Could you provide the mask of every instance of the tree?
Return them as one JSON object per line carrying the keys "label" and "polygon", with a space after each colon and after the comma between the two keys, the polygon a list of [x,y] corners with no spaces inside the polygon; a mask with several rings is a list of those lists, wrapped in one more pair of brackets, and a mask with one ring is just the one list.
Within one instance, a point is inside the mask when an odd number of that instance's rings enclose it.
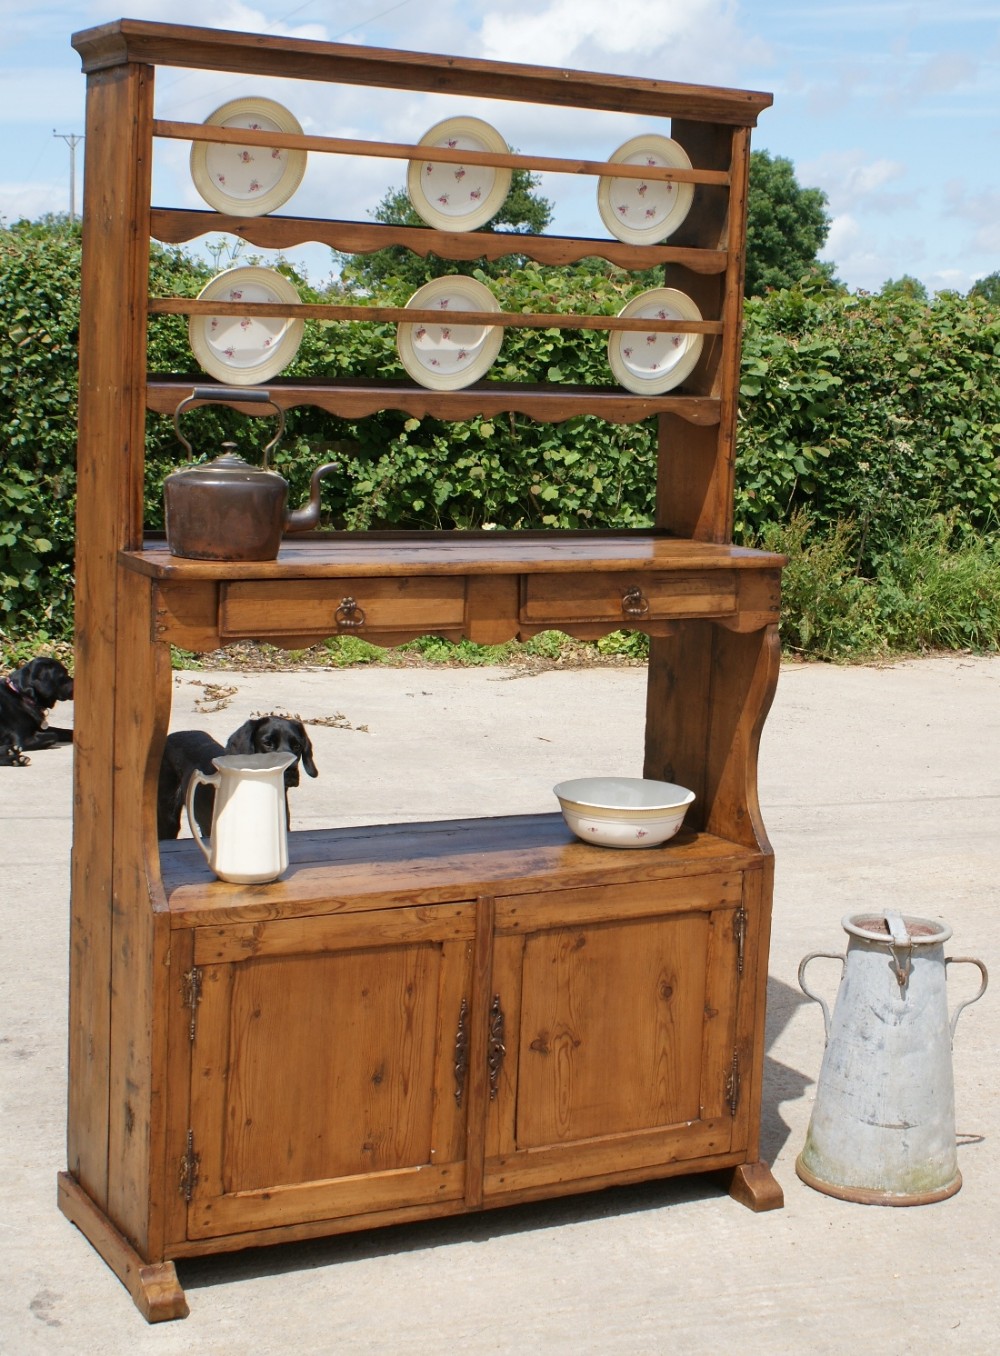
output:
{"label": "tree", "polygon": [[[480,269],[492,277],[519,266],[519,256],[510,256],[491,264],[482,260],[460,261],[443,260],[430,253],[424,258],[400,246],[391,246],[367,255],[334,255],[341,267],[341,281],[350,290],[373,292],[388,279],[398,279],[414,289],[434,277],[455,273],[471,274]],[[513,170],[510,190],[502,206],[490,222],[480,229],[484,232],[542,233],[550,221],[552,214],[552,202],[536,194],[540,179],[524,170]],[[373,219],[383,224],[422,227],[424,223],[414,209],[404,188],[388,190],[372,213]],[[432,238],[432,230],[428,228],[428,238]]]}
{"label": "tree", "polygon": [[746,272],[746,295],[762,295],[766,290],[792,287],[808,274],[819,274],[834,284],[833,264],[819,262],[815,256],[826,241],[830,226],[826,194],[818,188],[803,189],[797,183],[792,162],[784,157],[772,157],[767,151],[752,151],[750,159]]}
{"label": "tree", "polygon": [[880,291],[880,295],[888,300],[899,299],[924,302],[930,301],[927,287],[919,280],[910,275],[904,274],[898,279],[889,279],[883,285]]}
{"label": "tree", "polygon": [[1000,272],[994,272],[976,281],[968,292],[970,296],[980,297],[992,304],[1000,304]]}

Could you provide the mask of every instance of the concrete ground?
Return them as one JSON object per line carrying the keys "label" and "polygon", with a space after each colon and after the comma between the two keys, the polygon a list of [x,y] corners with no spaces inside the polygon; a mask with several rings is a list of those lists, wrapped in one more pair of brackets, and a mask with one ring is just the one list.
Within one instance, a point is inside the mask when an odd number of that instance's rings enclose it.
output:
{"label": "concrete ground", "polygon": [[[64,1164],[68,863],[71,829],[71,751],[37,752],[29,769],[0,769],[0,873],[4,922],[0,967],[0,1350],[5,1356],[204,1353],[477,1356],[487,1353],[618,1353],[714,1356],[718,1353],[994,1353],[1000,1346],[998,1199],[1000,1195],[1000,1004],[1000,658],[955,657],[872,667],[785,666],[760,753],[760,798],[777,857],[763,1125],[764,1151],[785,1191],[785,1209],[756,1216],[724,1196],[711,1178],[683,1178],[456,1219],[178,1264],[191,1309],[188,1320],[147,1327],[114,1275],[56,1207],[56,1173]],[[274,674],[178,673],[172,723],[227,735],[251,713],[281,707],[310,721],[320,775],[291,794],[296,826],[548,810],[554,781],[595,771],[638,773],[645,674],[635,668],[515,675],[505,670],[358,669]],[[844,1203],[805,1187],[793,1173],[809,1120],[824,1043],[822,1015],[797,988],[797,963],[810,950],[844,951],[843,914],[884,906],[945,919],[955,930],[946,954],[979,956],[998,980],[958,1024],[954,1055],[961,1192],[941,1204],[895,1210]],[[952,1005],[975,990],[975,970],[952,966],[947,984]],[[236,689],[221,710],[201,712],[213,684]]]}

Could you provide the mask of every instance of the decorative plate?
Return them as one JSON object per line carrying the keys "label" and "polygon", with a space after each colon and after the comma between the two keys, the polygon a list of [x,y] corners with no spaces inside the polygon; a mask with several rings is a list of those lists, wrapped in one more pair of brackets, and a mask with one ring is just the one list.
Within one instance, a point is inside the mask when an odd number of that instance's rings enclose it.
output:
{"label": "decorative plate", "polygon": [[[280,206],[292,196],[302,179],[307,159],[306,151],[252,145],[252,138],[248,138],[248,144],[195,142],[191,148],[190,169],[196,188],[208,204],[220,212],[244,216],[264,215]],[[206,125],[301,134],[303,129],[293,115],[279,103],[265,98],[239,98],[224,104],[204,120]]]}
{"label": "decorative plate", "polygon": [[[695,185],[654,179],[601,176],[598,183],[598,207],[605,226],[618,239],[631,244],[653,244],[665,239],[679,227],[690,210]],[[609,159],[610,163],[655,167],[691,168],[691,161],[682,147],[669,138],[653,134],[644,134],[631,139],[618,148]]]}
{"label": "decorative plate", "polygon": [[[627,389],[640,394],[660,394],[678,385],[690,374],[697,362],[703,346],[704,335],[639,329],[611,331],[608,346],[609,363],[618,382]],[[677,289],[662,288],[646,291],[631,301],[618,313],[622,318],[635,317],[640,325],[643,318],[664,320],[677,319],[694,321],[703,319],[699,309],[690,297]]]}
{"label": "decorative plate", "polygon": [[[189,320],[189,341],[196,359],[206,372],[226,384],[253,385],[265,382],[284,369],[294,358],[301,342],[304,326],[302,319],[271,317],[194,315]],[[278,271],[262,267],[245,266],[231,269],[215,277],[199,293],[199,300],[276,303],[280,302],[299,303],[299,296],[293,285]]]}
{"label": "decorative plate", "polygon": [[[471,231],[489,221],[502,206],[510,187],[512,172],[509,168],[498,168],[477,164],[464,165],[454,162],[410,160],[406,188],[413,208],[426,223],[438,229],[454,231]],[[506,140],[489,124],[473,116],[446,119],[432,127],[417,145],[508,154],[509,150]]]}
{"label": "decorative plate", "polygon": [[452,275],[431,280],[412,294],[406,308],[441,311],[441,323],[400,324],[397,331],[397,348],[404,368],[417,383],[430,389],[448,391],[461,389],[476,381],[488,371],[500,349],[503,337],[502,326],[461,325],[453,319],[464,310],[499,311],[499,304],[486,286],[471,277]]}

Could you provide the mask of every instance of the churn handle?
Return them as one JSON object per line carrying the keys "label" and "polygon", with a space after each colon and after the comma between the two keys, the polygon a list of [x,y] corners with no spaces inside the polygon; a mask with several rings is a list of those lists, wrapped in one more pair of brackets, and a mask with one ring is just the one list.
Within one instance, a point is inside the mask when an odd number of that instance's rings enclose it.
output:
{"label": "churn handle", "polygon": [[945,966],[955,963],[966,963],[976,966],[979,970],[982,977],[982,983],[977,993],[972,997],[958,1004],[951,1018],[950,1025],[951,1039],[953,1043],[959,1016],[963,1009],[981,998],[985,992],[988,984],[988,972],[985,963],[977,958],[963,957],[946,957]]}
{"label": "churn handle", "polygon": [[800,987],[807,997],[816,1002],[821,1006],[824,1019],[825,1043],[829,1040],[831,1018],[827,1003],[821,996],[811,991],[805,983],[804,973],[807,966],[811,961],[817,958],[824,958],[835,959],[841,962],[842,972],[845,962],[845,955],[838,953],[817,952],[808,953],[801,961],[798,968],[798,980]]}

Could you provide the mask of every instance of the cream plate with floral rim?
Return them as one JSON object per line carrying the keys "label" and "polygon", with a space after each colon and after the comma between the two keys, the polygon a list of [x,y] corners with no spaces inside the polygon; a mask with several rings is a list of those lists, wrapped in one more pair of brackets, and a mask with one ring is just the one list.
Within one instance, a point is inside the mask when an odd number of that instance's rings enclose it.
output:
{"label": "cream plate with floral rim", "polygon": [[[283,317],[239,315],[193,315],[189,322],[189,341],[195,357],[205,371],[226,384],[253,385],[266,382],[290,364],[297,353],[304,331],[303,320]],[[254,266],[232,268],[211,280],[199,294],[198,300],[234,302],[299,303],[299,295],[294,286],[276,270]]]}
{"label": "cream plate with floral rim", "polygon": [[[660,394],[677,386],[691,373],[701,355],[704,335],[637,328],[611,331],[608,346],[609,363],[618,382],[627,389],[640,394]],[[693,300],[678,289],[660,288],[642,293],[620,310],[619,318],[635,318],[640,328],[644,319],[700,321],[703,316]]]}
{"label": "cream plate with floral rim", "polygon": [[[635,244],[653,244],[664,240],[680,226],[690,209],[694,188],[692,184],[648,178],[602,176],[598,182],[598,207],[604,224],[611,233],[623,242]],[[691,161],[682,147],[670,138],[654,134],[644,134],[627,141],[611,155],[609,163],[660,168],[691,168]]]}
{"label": "cream plate with floral rim", "polygon": [[417,290],[407,302],[407,309],[431,310],[440,314],[440,321],[398,325],[397,346],[400,358],[407,372],[419,384],[430,389],[445,391],[462,389],[482,377],[493,363],[501,347],[503,327],[461,324],[461,311],[499,311],[499,304],[487,287],[475,279],[460,275],[451,275],[432,280]]}
{"label": "cream plate with floral rim", "polygon": [[[191,146],[190,169],[195,185],[206,202],[220,212],[244,216],[264,215],[274,210],[290,198],[302,180],[307,160],[306,151],[253,145],[249,135],[246,144],[196,142]],[[206,125],[270,132],[303,133],[300,124],[286,108],[271,99],[246,97],[234,100],[223,105],[204,120]]]}
{"label": "cream plate with floral rim", "polygon": [[[457,163],[452,161],[410,160],[406,188],[414,209],[426,223],[438,229],[463,232],[473,230],[489,221],[503,205],[510,188],[512,172],[509,168],[499,168],[472,163]],[[419,146],[509,154],[507,142],[499,132],[485,121],[471,117],[456,117],[439,122],[421,138]]]}

